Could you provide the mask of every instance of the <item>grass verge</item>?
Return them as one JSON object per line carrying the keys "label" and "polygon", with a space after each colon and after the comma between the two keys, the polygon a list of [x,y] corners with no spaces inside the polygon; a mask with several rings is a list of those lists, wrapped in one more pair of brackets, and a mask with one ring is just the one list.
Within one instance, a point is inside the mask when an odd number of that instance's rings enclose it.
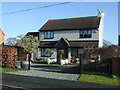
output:
{"label": "grass verge", "polygon": [[23,71],[23,70],[16,69],[10,68],[4,68],[0,67],[0,73],[10,72]]}
{"label": "grass verge", "polygon": [[112,78],[106,76],[92,75],[86,74],[82,74],[78,80],[81,81],[86,82],[97,83],[107,85],[120,86],[120,77]]}

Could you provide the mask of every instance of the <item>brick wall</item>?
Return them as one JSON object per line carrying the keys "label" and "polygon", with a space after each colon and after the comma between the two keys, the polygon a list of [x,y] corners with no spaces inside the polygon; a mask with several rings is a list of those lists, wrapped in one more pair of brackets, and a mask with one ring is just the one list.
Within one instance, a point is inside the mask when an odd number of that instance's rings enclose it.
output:
{"label": "brick wall", "polygon": [[0,44],[4,44],[4,34],[2,30],[0,28]]}

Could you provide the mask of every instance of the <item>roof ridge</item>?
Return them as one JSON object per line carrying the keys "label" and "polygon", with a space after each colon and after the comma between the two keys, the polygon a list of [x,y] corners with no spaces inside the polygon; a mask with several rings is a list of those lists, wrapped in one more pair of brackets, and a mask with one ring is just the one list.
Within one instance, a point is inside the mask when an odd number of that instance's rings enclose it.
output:
{"label": "roof ridge", "polygon": [[57,19],[52,19],[48,20],[48,21],[61,20],[66,20],[75,19],[88,18],[95,17],[99,17],[97,16],[89,16],[85,17],[79,17],[69,18]]}

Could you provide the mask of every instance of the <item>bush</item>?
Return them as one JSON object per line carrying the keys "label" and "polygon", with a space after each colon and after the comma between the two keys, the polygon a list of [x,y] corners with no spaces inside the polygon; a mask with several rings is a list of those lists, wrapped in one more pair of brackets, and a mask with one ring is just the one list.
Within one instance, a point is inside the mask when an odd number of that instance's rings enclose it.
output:
{"label": "bush", "polygon": [[36,61],[40,62],[39,61],[43,59],[40,58],[36,58]]}
{"label": "bush", "polygon": [[16,53],[17,53],[15,48],[14,47],[6,46],[2,46],[1,48],[0,46],[0,50],[1,54],[0,52],[1,55],[0,56],[3,56],[1,57],[0,58],[0,62],[2,62],[2,66],[5,67],[11,68],[15,68],[16,61],[15,63],[16,59]]}
{"label": "bush", "polygon": [[76,57],[73,62],[73,63],[77,63]]}
{"label": "bush", "polygon": [[114,75],[112,75],[111,78],[116,79],[118,79],[118,76]]}
{"label": "bush", "polygon": [[42,61],[46,61],[46,59],[44,58],[42,58]]}
{"label": "bush", "polygon": [[43,58],[36,58],[36,61],[40,62],[41,61],[45,61],[47,59]]}

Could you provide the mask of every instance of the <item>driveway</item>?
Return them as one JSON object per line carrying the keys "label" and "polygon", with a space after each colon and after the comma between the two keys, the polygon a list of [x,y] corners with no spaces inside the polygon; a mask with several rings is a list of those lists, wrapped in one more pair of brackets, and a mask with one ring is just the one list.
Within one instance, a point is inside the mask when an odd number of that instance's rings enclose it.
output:
{"label": "driveway", "polygon": [[54,64],[50,65],[46,64],[42,64],[32,63],[31,66],[31,70],[36,70],[48,72],[54,72],[61,73],[74,74],[79,74],[80,72],[80,67],[75,65],[60,65]]}
{"label": "driveway", "polygon": [[62,65],[52,65],[42,64],[38,64],[32,63],[31,66],[31,70],[27,71],[23,71],[13,72],[8,72],[11,74],[21,75],[28,76],[40,77],[47,78],[57,79],[64,80],[69,80],[76,81],[77,78],[78,80],[79,76],[79,70],[80,72],[79,66],[64,65],[60,66]]}

